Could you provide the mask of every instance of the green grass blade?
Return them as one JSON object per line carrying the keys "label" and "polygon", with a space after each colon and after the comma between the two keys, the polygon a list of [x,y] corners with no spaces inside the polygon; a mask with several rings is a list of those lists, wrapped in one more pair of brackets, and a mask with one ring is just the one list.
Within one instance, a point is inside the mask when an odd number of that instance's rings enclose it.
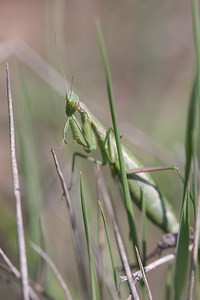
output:
{"label": "green grass blade", "polygon": [[[141,243],[142,247],[142,261],[144,268],[146,265],[146,200],[145,202],[144,198],[142,194],[142,235],[141,239],[142,239]],[[142,299],[145,300],[147,299],[147,295],[145,286],[143,280],[141,282],[142,295]]]}
{"label": "green grass blade", "polygon": [[172,295],[173,281],[173,274],[172,263],[170,263],[168,267],[167,275],[167,279],[165,289],[164,299],[167,300],[172,299]]}
{"label": "green grass blade", "polygon": [[99,200],[99,204],[102,217],[106,233],[107,240],[110,254],[111,261],[113,274],[113,278],[115,283],[116,290],[118,289],[117,276],[116,269],[114,261],[114,257],[113,255],[111,243],[109,235],[108,228],[104,212],[100,202]]}
{"label": "green grass blade", "polygon": [[187,275],[188,265],[189,251],[188,246],[189,248],[189,193],[186,193],[186,196],[184,200],[184,205],[183,207],[181,220],[180,229],[178,237],[176,253],[175,275],[174,285],[175,295],[175,300],[177,300],[181,299],[181,296],[185,287],[185,283]]}
{"label": "green grass blade", "polygon": [[195,120],[197,105],[196,107],[197,93],[197,75],[196,77],[193,86],[192,91],[189,108],[188,112],[188,116],[186,132],[185,148],[186,156],[185,174],[184,185],[184,197],[185,195],[188,187],[190,171],[192,158],[193,152],[194,148],[193,150],[194,140],[193,142],[195,131]]}
{"label": "green grass blade", "polygon": [[200,104],[200,42],[199,37],[200,39],[199,20],[198,6],[198,2],[197,0],[193,0],[192,2],[193,6],[193,24],[194,40],[196,56],[197,74],[197,78],[198,92],[198,96],[199,106]]}
{"label": "green grass blade", "polygon": [[200,254],[199,256],[200,248],[199,240],[200,230],[200,202],[199,191],[200,187],[199,178],[200,169],[199,158],[200,134],[199,120],[200,118],[200,44],[199,15],[198,0],[193,0],[193,22],[194,40],[196,56],[197,75],[196,82],[196,95],[194,102],[196,99],[196,115],[193,116],[195,125],[194,128],[192,148],[193,152],[192,151],[193,171],[193,186],[194,210],[195,219],[194,232],[194,238],[192,254],[191,258],[190,269],[188,295],[188,299],[193,299],[193,294],[195,277],[197,261],[198,258],[198,267],[200,267]]}
{"label": "green grass blade", "polygon": [[115,136],[120,167],[121,173],[121,179],[125,204],[131,234],[133,242],[133,249],[136,257],[135,246],[134,248],[135,244],[138,247],[136,228],[135,226],[133,209],[128,184],[125,168],[124,161],[122,153],[122,149],[120,141],[120,137],[117,120],[115,108],[114,104],[114,100],[112,88],[111,77],[106,53],[102,34],[99,22],[96,20],[95,22],[97,35],[101,54],[105,73],[107,86],[108,95],[113,125]]}
{"label": "green grass blade", "polygon": [[25,80],[20,75],[21,83],[21,90],[20,113],[19,117],[21,122],[18,122],[18,132],[20,151],[21,162],[23,170],[26,193],[27,202],[28,206],[28,214],[30,225],[30,229],[31,239],[36,243],[40,243],[39,217],[42,213],[42,203],[43,195],[41,185],[41,180],[39,170],[38,159],[37,157],[36,146],[34,138],[34,131],[32,119],[31,106],[30,99]]}
{"label": "green grass blade", "polygon": [[89,229],[88,218],[85,200],[83,185],[82,178],[82,173],[80,173],[80,185],[81,201],[83,218],[85,230],[87,245],[89,261],[90,274],[91,284],[92,300],[100,300],[99,290],[98,286],[96,273],[93,260],[91,248],[90,238]]}
{"label": "green grass blade", "polygon": [[144,197],[142,197],[142,253],[143,265],[146,266],[146,200],[145,202]]}
{"label": "green grass blade", "polygon": [[183,199],[182,203],[181,218],[180,229],[177,244],[176,256],[175,275],[175,299],[180,299],[180,298],[185,286],[185,282],[187,275],[188,264],[189,252],[188,248],[189,246],[189,229],[190,225],[189,218],[190,213],[189,212],[189,182],[191,166],[192,161],[196,156],[194,148],[195,143],[196,131],[196,119],[197,113],[196,115],[197,105],[197,77],[196,77],[193,85],[190,102],[188,113],[188,118],[187,122],[186,135],[185,147],[186,157],[185,174],[184,185]]}
{"label": "green grass blade", "polygon": [[[34,135],[33,116],[32,116],[30,99],[29,94],[23,74],[20,73],[21,92],[20,103],[20,109],[18,113],[17,128],[17,138],[19,145],[19,152],[21,165],[23,176],[23,181],[25,189],[25,193],[28,215],[28,229],[26,233],[29,237],[29,239],[33,240],[35,243],[40,244],[41,238],[40,233],[39,222],[39,218],[42,213],[43,209],[42,205],[43,201],[43,193],[41,183],[41,178],[39,170],[39,166]],[[39,264],[39,258],[32,250],[28,251],[30,252],[29,267],[32,276],[37,274],[37,268]]]}

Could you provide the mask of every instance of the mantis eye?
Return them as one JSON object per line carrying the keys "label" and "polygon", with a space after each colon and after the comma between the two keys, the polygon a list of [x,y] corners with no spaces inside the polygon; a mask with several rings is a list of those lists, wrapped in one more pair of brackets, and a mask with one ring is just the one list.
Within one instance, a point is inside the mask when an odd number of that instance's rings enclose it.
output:
{"label": "mantis eye", "polygon": [[78,97],[73,91],[69,91],[66,95],[66,112],[67,116],[70,116],[74,114],[77,110],[79,106],[80,101]]}

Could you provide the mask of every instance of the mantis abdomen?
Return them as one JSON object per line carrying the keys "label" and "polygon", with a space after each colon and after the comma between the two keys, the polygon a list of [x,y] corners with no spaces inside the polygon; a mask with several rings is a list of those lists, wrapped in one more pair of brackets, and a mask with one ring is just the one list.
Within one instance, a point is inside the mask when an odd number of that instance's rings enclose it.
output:
{"label": "mantis abdomen", "polygon": [[[164,196],[159,190],[157,185],[151,176],[147,173],[141,173],[135,174],[128,175],[128,181],[130,193],[132,199],[141,210],[142,200],[146,201],[146,210],[148,218],[154,223],[166,232],[178,232],[178,222],[171,206],[167,200]],[[124,146],[123,148],[123,155],[126,167],[127,170],[132,169],[136,169],[142,167],[140,163],[132,156]]]}

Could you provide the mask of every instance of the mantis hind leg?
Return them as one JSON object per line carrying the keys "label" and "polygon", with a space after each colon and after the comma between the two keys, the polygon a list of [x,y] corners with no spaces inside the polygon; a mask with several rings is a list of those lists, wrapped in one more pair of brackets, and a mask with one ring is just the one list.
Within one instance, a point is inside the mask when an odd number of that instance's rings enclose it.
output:
{"label": "mantis hind leg", "polygon": [[89,161],[93,163],[97,164],[101,166],[105,165],[107,162],[107,161],[106,157],[102,154],[102,161],[99,160],[94,158],[95,157],[88,156],[84,154],[77,152],[76,152],[73,154],[72,163],[71,180],[70,181],[69,190],[71,190],[73,184],[73,180],[75,165],[75,161],[76,157],[80,157]]}

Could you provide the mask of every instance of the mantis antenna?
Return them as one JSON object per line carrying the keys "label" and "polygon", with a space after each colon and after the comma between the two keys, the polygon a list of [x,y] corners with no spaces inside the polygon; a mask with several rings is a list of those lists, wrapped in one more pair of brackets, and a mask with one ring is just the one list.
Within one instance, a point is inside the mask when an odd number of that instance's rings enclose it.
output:
{"label": "mantis antenna", "polygon": [[[55,31],[55,44],[57,52],[59,59],[59,65],[63,75],[65,82],[67,92],[68,94],[68,86],[66,77],[63,65],[62,63],[61,54],[58,47],[57,42],[57,36]],[[72,89],[72,83],[71,85],[71,91]]]}
{"label": "mantis antenna", "polygon": [[71,82],[70,94],[71,96],[73,86],[74,78],[72,75]]}

